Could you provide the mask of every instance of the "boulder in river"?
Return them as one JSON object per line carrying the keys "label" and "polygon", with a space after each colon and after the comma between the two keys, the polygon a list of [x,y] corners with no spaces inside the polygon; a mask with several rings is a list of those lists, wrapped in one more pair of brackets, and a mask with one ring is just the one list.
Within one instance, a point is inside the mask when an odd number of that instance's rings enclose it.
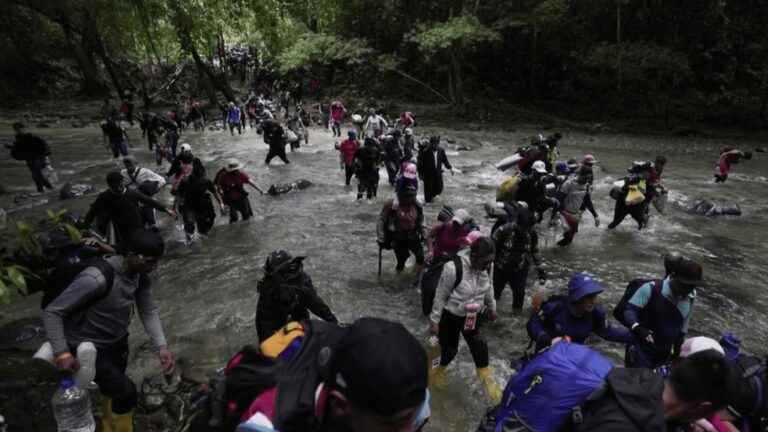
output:
{"label": "boulder in river", "polygon": [[693,202],[693,204],[686,207],[685,211],[690,214],[709,217],[726,216],[741,216],[742,212],[739,205],[733,202],[718,202],[707,199],[698,199]]}
{"label": "boulder in river", "polygon": [[269,195],[274,196],[287,193],[295,189],[298,190],[302,190],[308,188],[313,184],[311,182],[305,179],[302,179],[292,183],[275,184],[271,185],[267,192]]}
{"label": "boulder in river", "polygon": [[77,198],[92,192],[94,189],[92,185],[86,184],[73,184],[69,182],[63,185],[59,191],[59,197],[61,200],[65,200]]}

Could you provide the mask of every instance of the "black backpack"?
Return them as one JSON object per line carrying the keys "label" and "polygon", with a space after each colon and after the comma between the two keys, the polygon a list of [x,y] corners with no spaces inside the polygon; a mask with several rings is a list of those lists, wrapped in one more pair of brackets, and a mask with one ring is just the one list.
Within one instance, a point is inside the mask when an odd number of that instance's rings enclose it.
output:
{"label": "black backpack", "polygon": [[428,317],[432,309],[436,292],[437,286],[441,277],[443,268],[445,264],[452,261],[455,267],[455,273],[456,277],[453,288],[454,290],[460,284],[463,279],[463,264],[460,257],[455,255],[451,257],[439,258],[428,267],[427,267],[422,275],[420,283],[421,292],[422,310],[424,316]]}
{"label": "black backpack", "polygon": [[733,364],[733,368],[738,377],[738,392],[729,409],[737,412],[750,426],[750,430],[763,431],[768,427],[768,405],[766,401],[766,359],[757,356],[742,354]]}
{"label": "black backpack", "polygon": [[637,278],[629,282],[622,297],[613,310],[613,315],[616,320],[628,328],[634,323],[627,323],[624,317],[624,313],[630,300],[639,288],[649,282],[653,283],[652,295],[656,295],[661,292],[662,284],[662,280],[656,279],[651,279]]}
{"label": "black backpack", "polygon": [[111,290],[114,282],[115,274],[114,267],[102,258],[94,258],[65,265],[57,266],[46,279],[45,291],[41,300],[41,309],[44,309],[64,291],[75,279],[84,270],[89,267],[96,267],[103,275],[106,281],[106,290],[76,309],[81,310],[87,309],[91,305],[107,297]]}

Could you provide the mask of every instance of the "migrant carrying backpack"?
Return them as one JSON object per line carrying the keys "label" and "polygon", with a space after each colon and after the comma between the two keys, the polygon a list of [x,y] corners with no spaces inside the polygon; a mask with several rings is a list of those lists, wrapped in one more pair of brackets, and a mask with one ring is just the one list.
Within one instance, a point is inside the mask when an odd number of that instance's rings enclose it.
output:
{"label": "migrant carrying backpack", "polygon": [[437,286],[441,277],[443,268],[445,264],[452,261],[454,264],[456,277],[453,287],[454,291],[463,279],[463,264],[460,257],[455,255],[451,257],[436,258],[432,265],[426,268],[421,278],[420,285],[421,290],[422,312],[427,318],[430,314],[433,306]]}
{"label": "migrant carrying backpack", "polygon": [[613,310],[613,315],[616,320],[628,328],[632,326],[633,323],[627,323],[624,317],[624,313],[629,302],[639,288],[649,282],[653,282],[652,291],[652,296],[660,295],[663,283],[662,280],[656,279],[648,279],[638,278],[629,282],[622,297]]}
{"label": "migrant carrying backpack", "polygon": [[741,354],[733,364],[739,380],[738,392],[732,404],[728,407],[729,411],[733,411],[747,423],[752,431],[762,431],[768,429],[768,405],[766,401],[766,359],[757,356]]}
{"label": "migrant carrying backpack", "polygon": [[114,267],[102,258],[100,257],[57,266],[46,279],[45,290],[41,302],[41,309],[44,309],[64,291],[76,278],[83,271],[89,267],[96,267],[103,275],[106,281],[106,287],[105,291],[77,308],[79,310],[85,310],[90,306],[108,296],[112,288],[115,275]]}
{"label": "migrant carrying backpack", "polygon": [[501,404],[490,410],[478,429],[478,432],[556,432],[573,416],[577,416],[580,407],[594,391],[602,387],[607,376],[613,368],[612,363],[599,353],[581,344],[561,342],[543,351],[510,378],[504,391]]}

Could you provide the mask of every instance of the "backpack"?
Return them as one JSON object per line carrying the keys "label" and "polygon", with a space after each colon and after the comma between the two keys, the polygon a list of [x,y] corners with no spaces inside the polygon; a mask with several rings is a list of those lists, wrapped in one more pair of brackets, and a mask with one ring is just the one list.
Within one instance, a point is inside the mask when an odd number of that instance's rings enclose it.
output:
{"label": "backpack", "polygon": [[445,264],[452,261],[455,267],[455,281],[453,287],[454,291],[463,279],[463,264],[461,258],[456,255],[449,258],[439,258],[431,265],[425,269],[420,281],[422,309],[424,316],[428,317],[432,309],[436,292],[437,286],[441,277],[443,268]]}
{"label": "backpack", "polygon": [[102,274],[106,281],[106,290],[95,297],[89,300],[84,304],[77,307],[78,310],[84,310],[95,303],[107,297],[111,290],[114,282],[115,272],[113,266],[100,257],[57,266],[46,279],[45,291],[41,300],[41,309],[44,309],[64,291],[76,278],[83,271],[89,267],[96,267]]}
{"label": "backpack", "polygon": [[[209,418],[224,426],[213,430],[234,431],[253,401],[267,390],[276,388],[278,395],[276,399],[273,422],[277,430],[283,432],[306,431],[316,430],[316,422],[314,410],[315,392],[318,386],[327,376],[327,364],[321,362],[334,348],[345,331],[339,326],[321,321],[311,320],[300,323],[304,334],[300,337],[301,343],[299,347],[294,340],[285,350],[297,350],[289,359],[282,358],[282,353],[274,358],[266,355],[256,347],[248,345],[230,359],[223,373],[216,381],[209,397],[206,415],[198,416],[204,419]],[[204,421],[202,427],[198,428],[192,427],[193,431],[207,431],[214,422]],[[288,325],[282,331],[288,331]]]}
{"label": "backpack", "polygon": [[504,391],[501,403],[488,412],[478,432],[509,432],[513,431],[554,432],[559,430],[579,408],[595,390],[600,389],[613,367],[612,363],[598,352],[580,344],[561,342],[539,354],[511,377]]}
{"label": "backpack", "polygon": [[613,317],[627,328],[631,327],[632,323],[627,323],[624,317],[624,313],[628,304],[630,299],[632,298],[639,288],[649,282],[653,283],[651,296],[655,296],[661,294],[661,290],[663,285],[663,281],[659,279],[651,279],[637,278],[629,282],[622,297],[613,310]]}
{"label": "backpack", "polygon": [[[552,321],[551,323],[550,318],[556,316],[561,311],[564,306],[568,304],[568,300],[566,296],[557,294],[553,294],[546,298],[538,308],[534,307],[532,308],[531,317],[536,314],[543,313],[544,310],[549,309],[546,305],[553,305],[548,314],[542,316],[542,320],[545,324],[549,332],[553,333],[555,329],[551,327]],[[526,331],[530,340],[528,348],[530,348],[536,342],[531,327],[531,320],[529,319],[526,325]]]}
{"label": "backpack", "polygon": [[765,430],[768,425],[768,405],[765,398],[766,386],[766,359],[755,356],[742,354],[738,358],[732,365],[734,370],[737,374],[739,383],[739,391],[738,395],[729,407],[729,411],[734,409],[750,426],[750,430],[760,431]]}

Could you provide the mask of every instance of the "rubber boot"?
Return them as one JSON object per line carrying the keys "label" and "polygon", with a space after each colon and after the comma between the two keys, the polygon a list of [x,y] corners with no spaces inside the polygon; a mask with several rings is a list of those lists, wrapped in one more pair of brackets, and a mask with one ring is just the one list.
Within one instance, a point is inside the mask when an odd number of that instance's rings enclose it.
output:
{"label": "rubber boot", "polygon": [[114,417],[114,432],[133,432],[133,411],[129,411],[128,413],[122,414],[112,414]]}
{"label": "rubber boot", "polygon": [[114,432],[114,420],[112,410],[112,400],[102,394],[101,397],[101,407],[102,415],[101,419],[102,425],[101,432]]}
{"label": "rubber boot", "polygon": [[446,384],[445,379],[445,371],[446,367],[441,365],[436,368],[430,370],[429,377],[429,387],[440,388],[444,388]]}
{"label": "rubber boot", "polygon": [[502,390],[498,384],[494,381],[491,375],[491,367],[485,367],[483,368],[477,368],[476,371],[477,375],[481,382],[488,396],[491,400],[493,404],[498,404],[501,400],[502,394]]}

